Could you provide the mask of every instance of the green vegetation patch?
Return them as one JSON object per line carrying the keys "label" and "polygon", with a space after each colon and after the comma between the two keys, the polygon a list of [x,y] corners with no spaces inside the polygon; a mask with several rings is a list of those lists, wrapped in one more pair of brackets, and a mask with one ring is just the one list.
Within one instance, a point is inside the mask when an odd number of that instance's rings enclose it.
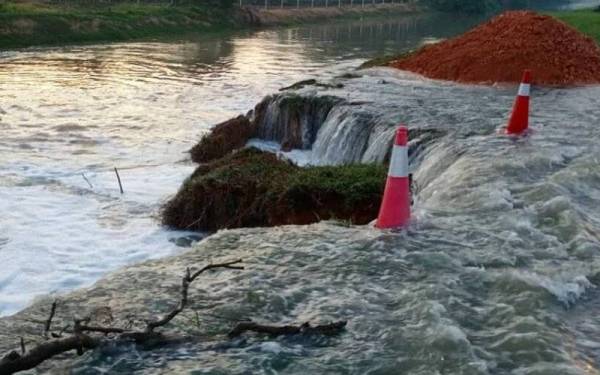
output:
{"label": "green vegetation patch", "polygon": [[581,32],[590,36],[600,43],[600,11],[590,9],[585,10],[564,11],[549,13],[553,16],[575,28]]}
{"label": "green vegetation patch", "polygon": [[351,208],[366,201],[374,201],[379,202],[388,170],[385,165],[361,164],[351,164],[342,166],[325,166],[302,168],[291,175],[283,194],[292,207],[300,209],[307,200],[315,202],[330,195],[339,197],[344,208]]}
{"label": "green vegetation patch", "polygon": [[10,2],[0,4],[0,48],[13,48],[34,45],[76,43],[103,41],[119,41],[202,31],[219,31],[234,24],[230,9],[200,5],[173,6],[146,4],[120,4],[108,6],[79,6],[53,5],[37,3],[17,3]]}
{"label": "green vegetation patch", "polygon": [[364,69],[373,67],[386,66],[390,65],[394,61],[402,59],[407,58],[416,52],[416,50],[412,50],[401,53],[392,55],[387,55],[376,57],[363,63],[358,69]]}
{"label": "green vegetation patch", "polygon": [[306,224],[325,219],[337,218],[360,224],[368,223],[376,217],[386,178],[387,168],[383,165],[356,165],[301,168],[287,161],[278,159],[276,155],[250,148],[241,150],[208,164],[199,166],[192,176],[186,180],[180,190],[163,208],[162,217],[164,224],[175,228],[213,231],[224,228],[270,226],[288,224]]}

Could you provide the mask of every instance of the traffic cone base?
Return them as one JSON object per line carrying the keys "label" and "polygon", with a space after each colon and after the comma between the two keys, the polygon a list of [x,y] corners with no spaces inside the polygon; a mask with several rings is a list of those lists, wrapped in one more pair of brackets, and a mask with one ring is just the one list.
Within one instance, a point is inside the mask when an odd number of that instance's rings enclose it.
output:
{"label": "traffic cone base", "polygon": [[512,112],[506,128],[506,134],[520,134],[528,129],[529,110],[529,106],[531,82],[531,70],[525,70],[522,79],[517,96],[514,103]]}
{"label": "traffic cone base", "polygon": [[402,227],[408,225],[410,220],[410,186],[408,170],[408,152],[407,148],[408,132],[406,127],[402,126],[397,129],[389,170],[383,198],[378,218],[376,223],[376,227],[381,229]]}
{"label": "traffic cone base", "polygon": [[396,228],[405,226],[409,223],[410,217],[410,193],[408,177],[404,178],[399,178],[389,177],[387,181],[384,196],[378,218],[376,227],[381,229],[388,228]]}

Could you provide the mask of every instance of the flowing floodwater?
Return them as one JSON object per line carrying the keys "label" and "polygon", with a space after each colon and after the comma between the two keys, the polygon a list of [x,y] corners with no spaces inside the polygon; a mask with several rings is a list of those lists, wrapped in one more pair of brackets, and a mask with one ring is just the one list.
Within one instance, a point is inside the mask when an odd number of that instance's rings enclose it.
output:
{"label": "flowing floodwater", "polygon": [[[122,265],[175,253],[182,249],[176,245],[188,242],[176,239],[187,234],[162,229],[154,218],[162,200],[174,193],[193,167],[186,152],[213,124],[250,109],[264,96],[296,81],[315,76],[329,76],[348,71],[370,57],[414,47],[425,40],[457,34],[477,20],[412,15],[394,19],[345,22],[320,26],[263,31],[168,43],[132,43],[33,49],[0,52],[0,213],[0,315],[11,314],[22,308],[37,295],[67,290],[90,284],[108,271]],[[121,196],[113,167],[119,167],[125,193]]]}
{"label": "flowing floodwater", "polygon": [[[75,361],[51,364],[56,373],[168,373],[251,374],[255,373],[424,374],[598,374],[600,365],[600,212],[600,128],[600,86],[565,89],[533,89],[532,134],[516,140],[499,134],[514,98],[515,87],[483,87],[440,82],[389,69],[367,69],[352,75],[343,75],[371,55],[401,50],[456,33],[477,21],[408,16],[386,22],[360,21],[308,28],[274,30],[182,43],[134,43],[2,52],[0,63],[0,161],[0,312],[8,315],[26,306],[36,296],[86,286],[121,265],[172,254],[180,255],[126,267],[88,288],[68,295],[58,313],[67,319],[82,307],[109,306],[119,321],[148,310],[166,311],[173,303],[183,268],[212,260],[242,258],[247,269],[206,276],[192,291],[193,307],[175,323],[175,328],[202,339],[147,352],[129,347],[110,347],[88,353]],[[388,232],[331,222],[305,226],[221,231],[183,252],[191,234],[162,229],[154,218],[162,200],[174,192],[193,168],[184,152],[214,123],[250,109],[264,96],[298,80],[315,76],[335,88],[307,87],[293,92],[303,96],[333,95],[342,98],[319,127],[311,149],[289,154],[312,164],[383,160],[394,125],[405,121],[415,133],[419,129],[436,130],[438,138],[412,153],[411,166],[417,185],[413,225],[405,232]],[[276,323],[348,319],[348,331],[337,337],[248,338],[228,340],[223,335],[234,321],[247,318]],[[21,333],[12,326],[21,324],[27,334],[38,331],[31,322],[47,315],[47,300],[0,322],[0,349],[12,348]],[[120,196],[113,169],[118,166],[126,193]]]}
{"label": "flowing floodwater", "polygon": [[[328,122],[338,117],[336,107],[347,109],[338,128],[367,126],[362,113],[370,113],[378,124],[370,128],[371,134],[392,130],[399,120],[408,121],[413,133],[426,128],[446,134],[412,155],[411,166],[417,186],[413,225],[405,231],[391,232],[333,222],[305,226],[228,230],[210,236],[193,249],[178,256],[131,266],[101,280],[93,287],[67,296],[61,311],[64,317],[106,305],[120,321],[148,316],[149,308],[166,312],[175,302],[180,275],[187,266],[198,266],[217,259],[243,259],[246,270],[206,275],[193,290],[192,306],[173,326],[198,340],[147,352],[130,346],[109,347],[88,354],[73,362],[56,364],[48,370],[81,374],[111,373],[308,374],[598,374],[600,362],[600,292],[597,285],[600,281],[600,143],[600,86],[571,89],[533,89],[532,131],[527,137],[511,138],[500,133],[516,87],[486,87],[444,83],[389,69],[366,69],[350,78],[335,78],[327,83],[343,83],[344,88],[324,89],[305,88],[294,93],[304,96],[340,95],[353,104],[339,102],[321,126],[314,144],[325,136],[333,145],[365,135],[326,131]],[[348,320],[347,332],[335,337],[241,338],[230,340],[224,335],[236,321],[250,318],[257,321],[283,323]],[[19,321],[29,333],[48,311],[49,300],[20,313]],[[319,150],[305,151],[304,158],[312,159]],[[351,159],[369,155],[358,151]]]}

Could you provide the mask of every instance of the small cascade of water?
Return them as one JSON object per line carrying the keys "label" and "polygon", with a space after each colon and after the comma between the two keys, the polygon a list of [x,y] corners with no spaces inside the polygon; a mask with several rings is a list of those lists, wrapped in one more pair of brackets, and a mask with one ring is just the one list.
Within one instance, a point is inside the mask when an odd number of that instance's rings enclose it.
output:
{"label": "small cascade of water", "polygon": [[361,161],[366,149],[368,148],[369,140],[373,127],[374,121],[373,114],[358,110],[349,105],[339,105],[332,109],[317,135],[316,140],[312,147],[313,164],[337,165]]}
{"label": "small cascade of water", "polygon": [[295,94],[283,94],[265,98],[255,109],[255,120],[258,124],[258,137],[263,140],[279,142],[284,149],[309,149],[315,141],[319,128],[325,121],[331,109],[343,99],[331,96],[302,96]]}
{"label": "small cascade of water", "polygon": [[[254,109],[254,122],[257,126],[259,140],[280,143],[282,151],[287,152],[287,156],[295,161],[295,153],[290,153],[291,149],[306,150],[308,164],[317,165],[339,165],[353,163],[384,163],[389,159],[394,133],[398,123],[396,119],[377,112],[364,103],[353,103],[341,98],[327,95],[323,96],[290,94],[283,94],[267,97]],[[412,128],[409,146],[409,155],[413,161],[423,150],[426,144],[445,135],[446,131],[430,128]]]}

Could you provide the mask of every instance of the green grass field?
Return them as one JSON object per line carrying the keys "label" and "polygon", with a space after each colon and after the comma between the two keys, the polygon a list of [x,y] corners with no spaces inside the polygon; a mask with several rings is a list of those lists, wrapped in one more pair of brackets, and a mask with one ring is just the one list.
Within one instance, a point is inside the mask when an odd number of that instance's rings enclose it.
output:
{"label": "green grass field", "polygon": [[155,5],[117,4],[113,6],[96,7],[92,6],[87,7],[81,6],[54,5],[39,3],[10,3],[0,4],[0,13],[4,16],[31,16],[44,15],[81,16],[92,15],[126,17],[130,17],[152,15],[161,15],[178,8],[162,5]]}
{"label": "green grass field", "polygon": [[121,4],[110,6],[70,6],[29,3],[9,3],[0,4],[0,49],[39,45],[94,42],[99,41],[117,41],[174,35],[196,32],[217,31],[234,27],[230,10],[217,7],[199,6],[181,6]]}
{"label": "green grass field", "polygon": [[600,12],[592,10],[576,10],[574,11],[566,11],[549,13],[553,16],[561,20],[582,32],[594,38],[598,42],[600,43]]}

